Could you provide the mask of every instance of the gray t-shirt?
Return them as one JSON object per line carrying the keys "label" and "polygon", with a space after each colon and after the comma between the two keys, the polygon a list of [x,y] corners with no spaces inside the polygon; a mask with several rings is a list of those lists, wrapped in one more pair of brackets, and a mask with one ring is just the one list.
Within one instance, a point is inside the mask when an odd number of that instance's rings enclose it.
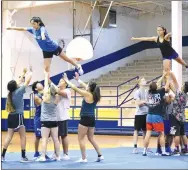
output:
{"label": "gray t-shirt", "polygon": [[[145,100],[146,102],[148,95],[148,90],[139,88],[134,94],[134,99],[137,100]],[[135,115],[146,115],[148,112],[148,107],[146,106],[136,106],[136,111]]]}
{"label": "gray t-shirt", "polygon": [[50,87],[51,95],[50,102],[48,103],[42,102],[41,107],[41,121],[57,121],[57,113],[56,115],[57,109],[57,105],[53,102],[55,102],[55,92],[54,94],[55,88],[53,82]]}
{"label": "gray t-shirt", "polygon": [[24,110],[24,105],[23,94],[24,96],[26,85],[25,87],[24,85],[20,87],[15,90],[12,94],[12,103],[14,107],[15,111],[16,112],[12,112],[9,114],[23,114]]}
{"label": "gray t-shirt", "polygon": [[169,120],[169,115],[172,114],[173,105],[172,101],[171,103],[166,105],[165,107],[165,111],[164,120]]}

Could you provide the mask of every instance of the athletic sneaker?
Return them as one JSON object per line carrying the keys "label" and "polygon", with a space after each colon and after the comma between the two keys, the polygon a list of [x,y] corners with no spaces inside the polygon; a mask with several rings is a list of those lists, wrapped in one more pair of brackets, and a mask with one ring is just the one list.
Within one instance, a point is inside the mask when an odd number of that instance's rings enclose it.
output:
{"label": "athletic sneaker", "polygon": [[161,156],[162,155],[162,151],[161,148],[157,148],[155,155],[157,156]]}
{"label": "athletic sneaker", "polygon": [[53,153],[50,158],[52,160],[56,161],[60,161],[61,159],[60,155],[58,158],[55,153]]}
{"label": "athletic sneaker", "polygon": [[[35,160],[42,155],[38,152],[35,152],[33,160],[34,159]],[[47,154],[46,156],[45,154],[45,158],[47,159],[50,159]]]}
{"label": "athletic sneaker", "polygon": [[184,149],[181,149],[181,154],[184,155],[188,155],[188,151]]}
{"label": "athletic sneaker", "polygon": [[136,148],[133,149],[133,154],[138,154],[138,149]]}
{"label": "athletic sneaker", "polygon": [[61,161],[61,157],[59,156],[60,157],[56,157],[55,160],[57,161]]}
{"label": "athletic sneaker", "polygon": [[30,160],[29,161],[27,157],[22,158],[24,157],[22,157],[20,161],[22,163],[32,162]]}
{"label": "athletic sneaker", "polygon": [[103,158],[105,157],[101,156],[97,158],[96,162],[101,162],[101,161],[105,159]]}
{"label": "athletic sneaker", "polygon": [[70,157],[66,154],[64,154],[62,158],[64,160],[70,160]]}
{"label": "athletic sneaker", "polygon": [[81,158],[75,162],[80,163],[87,163],[87,159],[84,159],[84,160]]}
{"label": "athletic sneaker", "polygon": [[47,155],[45,155],[45,157],[47,160],[51,158]]}
{"label": "athletic sneaker", "polygon": [[165,150],[166,152],[171,154],[172,152],[171,148],[169,147],[165,148]]}
{"label": "athletic sneaker", "polygon": [[79,71],[78,72],[80,76],[84,74],[84,72],[81,65],[80,64],[78,68],[75,69]]}
{"label": "athletic sneaker", "polygon": [[163,151],[161,156],[170,156],[170,153],[164,152]]}
{"label": "athletic sneaker", "polygon": [[5,162],[5,157],[1,157],[1,162]]}
{"label": "athletic sneaker", "polygon": [[37,162],[45,162],[46,160],[46,158],[42,156],[41,156],[37,158],[36,161]]}
{"label": "athletic sneaker", "polygon": [[143,152],[142,156],[147,156],[147,153],[145,152]]}
{"label": "athletic sneaker", "polygon": [[147,148],[147,153],[153,153],[153,151],[149,148]]}
{"label": "athletic sneaker", "polygon": [[180,152],[176,150],[175,149],[172,153],[172,156],[180,156]]}
{"label": "athletic sneaker", "polygon": [[172,153],[172,151],[170,147],[166,147],[168,148],[165,148],[165,151],[171,155]]}
{"label": "athletic sneaker", "polygon": [[50,157],[51,160],[55,160],[56,158],[56,156],[54,152]]}
{"label": "athletic sneaker", "polygon": [[40,155],[41,157],[41,155],[39,152],[35,152],[34,157],[33,157],[35,161]]}

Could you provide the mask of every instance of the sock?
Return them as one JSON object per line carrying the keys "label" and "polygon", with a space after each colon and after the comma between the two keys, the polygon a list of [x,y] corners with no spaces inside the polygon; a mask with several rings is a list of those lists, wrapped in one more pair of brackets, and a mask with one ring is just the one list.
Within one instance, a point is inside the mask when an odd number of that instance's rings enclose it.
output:
{"label": "sock", "polygon": [[21,150],[22,159],[23,158],[27,157],[25,155],[25,150]]}
{"label": "sock", "polygon": [[143,153],[146,154],[147,152],[147,148],[144,148],[144,149]]}
{"label": "sock", "polygon": [[188,64],[187,66],[184,67],[187,68],[188,68]]}
{"label": "sock", "polygon": [[175,146],[175,150],[179,152],[179,146]]}
{"label": "sock", "polygon": [[137,148],[137,144],[134,144],[134,148]]}
{"label": "sock", "polygon": [[185,152],[186,151],[188,151],[187,145],[188,144],[184,145]]}
{"label": "sock", "polygon": [[101,157],[103,155],[98,155],[98,157]]}
{"label": "sock", "polygon": [[160,150],[161,149],[161,145],[159,144],[157,144],[157,150]]}
{"label": "sock", "polygon": [[6,157],[5,156],[7,149],[4,149],[3,147],[2,157]]}
{"label": "sock", "polygon": [[165,153],[165,147],[160,148],[162,149],[162,153]]}
{"label": "sock", "polygon": [[169,144],[167,143],[165,143],[165,148],[168,148],[169,146]]}

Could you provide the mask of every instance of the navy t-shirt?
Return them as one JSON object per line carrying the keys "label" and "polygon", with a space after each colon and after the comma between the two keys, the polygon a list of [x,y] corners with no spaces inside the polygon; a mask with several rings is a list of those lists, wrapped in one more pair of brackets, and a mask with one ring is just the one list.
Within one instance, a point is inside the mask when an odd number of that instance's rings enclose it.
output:
{"label": "navy t-shirt", "polygon": [[[55,51],[58,47],[58,46],[55,42],[51,40],[45,27],[43,26],[41,27],[37,30],[36,30],[32,28],[27,28],[27,31],[34,35],[34,37],[36,40],[38,44],[42,50],[47,52],[51,52]],[[41,35],[42,31],[45,35],[46,39],[44,40],[43,41]]]}
{"label": "navy t-shirt", "polygon": [[165,88],[161,88],[163,89],[156,90],[155,92],[151,93],[148,94],[148,100],[149,112],[148,114],[162,115],[163,113],[164,106],[165,102],[164,98],[165,96]]}

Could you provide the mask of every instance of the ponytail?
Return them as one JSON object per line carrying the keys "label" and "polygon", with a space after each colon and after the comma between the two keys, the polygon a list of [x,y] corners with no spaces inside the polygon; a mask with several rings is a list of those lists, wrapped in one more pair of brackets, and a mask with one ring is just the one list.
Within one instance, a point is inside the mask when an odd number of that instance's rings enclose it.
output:
{"label": "ponytail", "polygon": [[9,92],[6,103],[6,110],[8,113],[16,111],[15,110],[15,109],[12,102],[12,92]]}
{"label": "ponytail", "polygon": [[14,80],[12,80],[8,83],[7,88],[9,91],[6,103],[6,111],[9,112],[14,112],[15,110],[15,106],[13,105],[12,98],[12,94],[17,88],[17,82]]}
{"label": "ponytail", "polygon": [[97,85],[92,93],[94,101],[94,102],[98,103],[99,102],[101,98],[100,89]]}
{"label": "ponytail", "polygon": [[38,23],[39,23],[40,28],[41,27],[44,26],[45,27],[44,23],[43,22],[40,17],[32,17],[30,21],[31,22],[32,21]]}
{"label": "ponytail", "polygon": [[162,28],[164,32],[164,37],[167,33],[167,29],[161,25],[157,26],[161,28]]}

